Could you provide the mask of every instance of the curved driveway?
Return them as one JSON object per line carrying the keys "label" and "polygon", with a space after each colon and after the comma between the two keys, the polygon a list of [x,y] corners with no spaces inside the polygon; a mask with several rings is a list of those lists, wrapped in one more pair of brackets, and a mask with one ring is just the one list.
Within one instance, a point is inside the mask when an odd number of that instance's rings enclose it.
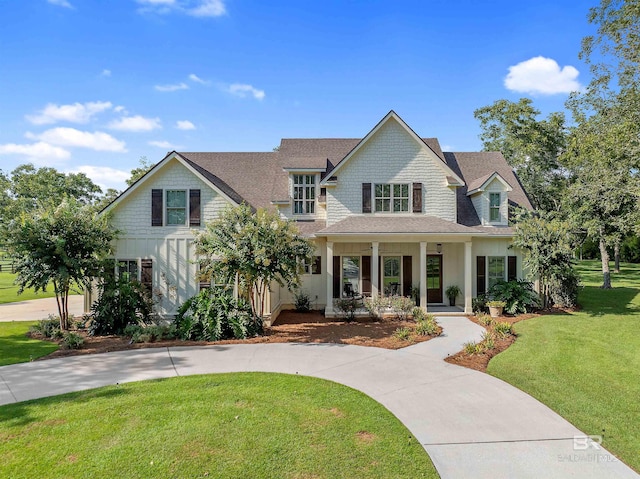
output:
{"label": "curved driveway", "polygon": [[484,329],[461,317],[438,318],[446,333],[441,337],[396,351],[347,345],[283,343],[279,344],[250,344],[148,349],[55,359],[0,367],[0,405],[123,382],[197,374],[248,371],[275,372],[307,375],[331,380],[360,390],[384,405],[407,426],[428,452],[442,478],[598,478],[640,478],[637,474],[605,450],[573,438],[584,434],[541,403],[519,390],[489,375],[446,363],[441,359],[459,350],[464,342],[479,339]]}

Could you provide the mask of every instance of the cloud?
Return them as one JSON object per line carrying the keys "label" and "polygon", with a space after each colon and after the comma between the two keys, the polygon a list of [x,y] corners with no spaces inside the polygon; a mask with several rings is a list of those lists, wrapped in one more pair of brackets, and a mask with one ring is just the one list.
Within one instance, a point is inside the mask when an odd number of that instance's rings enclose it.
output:
{"label": "cloud", "polygon": [[66,8],[73,9],[73,6],[66,0],[46,0],[49,4],[58,6]]}
{"label": "cloud", "polygon": [[185,120],[180,120],[176,122],[176,128],[182,130],[192,130],[196,129],[196,127],[191,121]]}
{"label": "cloud", "polygon": [[189,87],[186,83],[182,82],[178,84],[159,85],[155,85],[154,87],[157,91],[164,92],[170,92],[189,89]]}
{"label": "cloud", "polygon": [[209,82],[200,78],[195,74],[191,73],[188,78],[192,81],[197,83],[204,84],[208,84]]}
{"label": "cloud", "polygon": [[59,105],[51,103],[46,105],[45,108],[36,115],[27,115],[26,118],[32,123],[37,125],[50,124],[56,123],[62,121],[73,123],[86,123],[90,121],[93,116],[104,111],[109,110],[112,106],[112,102],[99,102],[77,103],[66,105]]}
{"label": "cloud", "polygon": [[106,133],[97,131],[93,132],[81,131],[74,128],[62,127],[52,128],[39,134],[27,133],[25,136],[30,139],[39,140],[49,144],[58,146],[86,148],[98,151],[126,152],[125,143],[117,139]]}
{"label": "cloud", "polygon": [[118,190],[123,190],[126,186],[126,180],[131,176],[130,172],[109,167],[86,165],[82,165],[66,172],[71,173],[84,173],[95,183],[105,191],[109,188],[114,188]]}
{"label": "cloud", "polygon": [[504,81],[505,87],[510,90],[523,93],[553,95],[553,94],[568,93],[582,89],[581,85],[577,80],[579,72],[575,67],[571,66],[560,67],[556,61],[552,59],[538,56],[509,67],[509,72]]}
{"label": "cloud", "polygon": [[152,146],[169,150],[175,150],[179,149],[179,147],[170,143],[171,142],[165,141],[149,141],[148,144]]}
{"label": "cloud", "polygon": [[12,143],[8,144],[0,144],[0,155],[19,155],[26,156],[33,159],[37,162],[37,160],[67,160],[70,156],[70,152],[62,148],[54,146],[44,142],[38,142],[31,144],[16,144]]}
{"label": "cloud", "polygon": [[252,86],[248,84],[242,84],[236,83],[231,85],[227,88],[227,92],[233,95],[244,98],[248,96],[252,96],[258,100],[263,100],[265,96],[265,91],[257,89]]}
{"label": "cloud", "polygon": [[100,76],[105,77],[111,77],[112,71],[108,69],[103,69],[100,75]]}
{"label": "cloud", "polygon": [[113,121],[109,124],[109,128],[116,130],[136,132],[145,131],[150,131],[161,128],[161,122],[159,118],[146,118],[137,114],[136,116],[129,116]]}
{"label": "cloud", "polygon": [[135,0],[142,6],[137,10],[141,13],[153,13],[163,15],[175,12],[185,14],[190,16],[203,18],[210,17],[218,17],[227,14],[225,0]]}

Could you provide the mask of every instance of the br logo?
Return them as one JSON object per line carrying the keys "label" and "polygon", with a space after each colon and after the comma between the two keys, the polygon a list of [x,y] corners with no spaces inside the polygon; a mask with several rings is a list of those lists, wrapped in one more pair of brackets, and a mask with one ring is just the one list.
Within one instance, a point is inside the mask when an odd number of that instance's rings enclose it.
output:
{"label": "br logo", "polygon": [[602,436],[598,435],[586,435],[582,436],[573,436],[573,450],[587,450],[591,448],[598,450],[602,449],[601,445],[602,443]]}

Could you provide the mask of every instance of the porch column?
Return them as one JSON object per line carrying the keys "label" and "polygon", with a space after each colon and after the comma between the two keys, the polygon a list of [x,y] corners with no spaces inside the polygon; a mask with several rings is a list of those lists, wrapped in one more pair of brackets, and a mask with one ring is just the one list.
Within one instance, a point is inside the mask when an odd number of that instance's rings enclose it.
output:
{"label": "porch column", "polygon": [[422,308],[426,311],[427,309],[427,273],[426,269],[427,247],[427,242],[420,242],[420,284],[420,303]]}
{"label": "porch column", "polygon": [[327,272],[326,295],[326,300],[325,315],[329,314],[333,314],[333,249],[333,242],[326,242],[326,262]]}
{"label": "porch column", "polygon": [[379,270],[379,242],[372,242],[371,270],[371,289],[372,297],[376,297],[379,293],[378,288],[380,271]]}
{"label": "porch column", "polygon": [[468,314],[472,313],[472,243],[473,242],[469,241],[465,243],[464,268],[465,273],[464,286],[465,299],[464,308],[464,313]]}

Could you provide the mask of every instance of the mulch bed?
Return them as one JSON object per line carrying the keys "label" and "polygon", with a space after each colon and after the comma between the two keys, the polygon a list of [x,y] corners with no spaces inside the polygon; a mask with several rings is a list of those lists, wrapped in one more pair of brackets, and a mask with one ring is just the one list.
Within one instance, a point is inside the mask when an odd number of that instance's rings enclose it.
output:
{"label": "mulch bed", "polygon": [[293,311],[283,311],[279,316],[275,325],[265,329],[264,336],[241,340],[227,340],[215,342],[171,340],[148,343],[130,343],[130,339],[117,336],[103,336],[97,337],[87,336],[84,331],[78,331],[84,338],[84,343],[79,350],[58,350],[41,359],[100,353],[135,349],[226,344],[284,343],[289,342],[346,344],[393,349],[399,349],[420,342],[427,341],[433,337],[413,335],[411,341],[401,340],[392,335],[397,328],[406,327],[413,330],[416,322],[387,319],[381,320],[370,318],[358,318],[352,322],[339,321],[325,318],[319,311],[300,313]]}

